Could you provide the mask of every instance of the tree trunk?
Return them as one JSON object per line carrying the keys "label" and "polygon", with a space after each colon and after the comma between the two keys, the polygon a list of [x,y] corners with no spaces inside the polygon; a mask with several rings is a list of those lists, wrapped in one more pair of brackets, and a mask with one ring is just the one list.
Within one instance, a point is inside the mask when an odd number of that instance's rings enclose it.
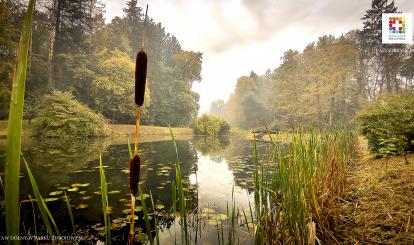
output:
{"label": "tree trunk", "polygon": [[53,77],[54,71],[54,67],[53,60],[54,50],[55,32],[54,30],[51,30],[50,37],[50,43],[48,57],[49,68],[48,71],[48,88],[51,89],[54,87],[54,75]]}

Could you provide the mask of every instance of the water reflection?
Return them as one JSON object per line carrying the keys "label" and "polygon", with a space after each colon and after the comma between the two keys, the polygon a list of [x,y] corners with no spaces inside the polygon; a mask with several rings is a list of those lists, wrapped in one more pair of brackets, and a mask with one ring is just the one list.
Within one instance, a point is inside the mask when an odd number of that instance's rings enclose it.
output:
{"label": "water reflection", "polygon": [[[69,221],[67,207],[62,197],[64,189],[70,198],[77,230],[77,234],[93,240],[103,235],[103,222],[98,165],[99,156],[101,153],[107,179],[113,232],[112,238],[122,244],[127,241],[128,231],[128,222],[127,218],[129,206],[128,165],[129,156],[127,144],[111,144],[107,141],[100,140],[78,141],[61,141],[49,139],[35,140],[23,146],[23,152],[32,170],[43,196],[58,199],[47,203],[62,233],[70,234],[72,229]],[[212,244],[216,243],[217,233],[215,226],[208,225],[212,217],[203,215],[203,210],[213,210],[215,217],[223,217],[226,212],[227,203],[231,203],[232,187],[234,183],[234,195],[239,209],[248,207],[252,183],[252,174],[254,166],[251,162],[251,142],[226,138],[195,138],[191,140],[176,141],[184,185],[188,200],[188,213],[193,221],[190,224],[193,239],[203,243]],[[168,244],[174,231],[173,222],[177,222],[175,228],[179,228],[176,218],[172,213],[171,182],[175,177],[175,169],[176,151],[171,141],[141,143],[139,151],[142,160],[141,185],[144,193],[152,192],[156,209],[155,215],[161,230],[160,235],[163,244]],[[22,206],[21,223],[26,225],[21,230],[33,234],[33,224],[32,207],[30,202],[24,202]],[[26,170],[22,168],[21,189],[20,194],[22,200],[27,200],[29,195],[33,196],[31,186],[26,174]],[[146,233],[138,200],[137,225],[142,233]],[[2,212],[0,227],[0,235],[5,234],[4,225],[4,212]],[[0,162],[5,163],[4,145],[0,146]],[[4,179],[4,164],[0,164],[0,176]],[[36,220],[38,226],[43,223],[37,211]],[[155,225],[153,218],[150,226]],[[147,198],[147,207],[151,205]],[[3,201],[4,194],[0,193]]]}

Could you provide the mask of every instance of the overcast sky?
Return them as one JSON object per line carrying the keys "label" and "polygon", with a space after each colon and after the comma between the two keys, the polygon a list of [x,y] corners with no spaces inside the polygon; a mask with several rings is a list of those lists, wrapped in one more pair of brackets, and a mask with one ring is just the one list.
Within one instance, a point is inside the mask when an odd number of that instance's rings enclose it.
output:
{"label": "overcast sky", "polygon": [[[226,100],[235,87],[238,77],[250,74],[251,69],[260,75],[264,73],[268,68],[273,69],[280,64],[280,58],[286,50],[291,49],[302,51],[309,42],[316,41],[319,36],[327,34],[339,35],[353,29],[362,28],[362,23],[360,19],[371,4],[371,0],[215,0],[138,0],[138,5],[143,6],[149,3],[149,16],[157,22],[161,22],[167,31],[177,37],[183,49],[203,52],[202,82],[194,83],[193,90],[200,94],[201,113],[208,111],[212,101],[219,99]],[[106,0],[106,18],[108,23],[114,16],[123,16],[122,10],[125,6],[126,0]],[[414,0],[396,0],[396,5],[403,13],[414,13]]]}

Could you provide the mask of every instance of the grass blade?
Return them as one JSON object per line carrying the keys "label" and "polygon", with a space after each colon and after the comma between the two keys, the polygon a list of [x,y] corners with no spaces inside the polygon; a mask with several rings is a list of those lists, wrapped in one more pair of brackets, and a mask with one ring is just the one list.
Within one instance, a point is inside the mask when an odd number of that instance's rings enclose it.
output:
{"label": "grass blade", "polygon": [[[21,140],[22,122],[24,101],[25,85],[29,46],[30,46],[31,29],[34,6],[34,0],[30,0],[25,16],[17,53],[17,58],[14,72],[8,123],[7,132],[6,155],[5,186],[5,200],[6,222],[6,231],[8,236],[19,236],[19,184],[20,162]],[[18,245],[19,241],[10,241],[9,244],[13,243]]]}
{"label": "grass blade", "polygon": [[149,220],[148,211],[146,205],[145,198],[141,190],[140,184],[138,187],[139,189],[139,193],[141,201],[142,211],[143,209],[145,223],[148,237],[150,241],[151,244],[153,244],[153,238],[151,232],[151,226]]}
{"label": "grass blade", "polygon": [[[34,201],[30,195],[28,195],[29,197],[30,203],[31,201],[32,211],[33,218],[34,230],[34,234],[37,238],[38,235],[37,230],[36,218],[35,214]],[[36,239],[36,244],[38,244],[38,242]]]}
{"label": "grass blade", "polygon": [[106,243],[104,244],[111,244],[111,238],[110,223],[110,219],[108,211],[108,206],[109,206],[108,202],[108,198],[107,187],[106,179],[102,163],[102,158],[100,155],[100,163],[99,167],[100,177],[101,189],[102,205],[104,217],[105,230],[106,234]]}
{"label": "grass blade", "polygon": [[150,191],[151,202],[152,204],[154,216],[155,227],[156,239],[157,244],[156,242],[157,245],[159,245],[160,244],[158,230],[158,223],[157,219],[155,215],[155,208],[152,192]]}
{"label": "grass blade", "polygon": [[50,236],[54,235],[50,222],[52,222],[53,225],[57,235],[59,235],[59,231],[55,222],[44,200],[41,195],[33,175],[25,159],[22,154],[22,158],[25,164],[29,177],[39,208],[43,220]]}
{"label": "grass blade", "polygon": [[128,140],[128,149],[130,158],[134,157],[133,156],[133,154],[129,139]]}
{"label": "grass blade", "polygon": [[70,202],[67,196],[66,192],[64,192],[65,196],[65,200],[67,205],[68,211],[72,225],[73,231],[75,234],[75,225],[72,211]]}

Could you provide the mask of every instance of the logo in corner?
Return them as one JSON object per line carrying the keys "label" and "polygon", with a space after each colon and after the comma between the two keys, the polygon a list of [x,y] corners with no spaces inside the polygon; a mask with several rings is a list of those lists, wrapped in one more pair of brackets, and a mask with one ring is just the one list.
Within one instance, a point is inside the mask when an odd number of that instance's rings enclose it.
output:
{"label": "logo in corner", "polygon": [[382,15],[382,43],[395,44],[411,44],[413,41],[413,23],[412,14],[394,13],[386,13]]}

